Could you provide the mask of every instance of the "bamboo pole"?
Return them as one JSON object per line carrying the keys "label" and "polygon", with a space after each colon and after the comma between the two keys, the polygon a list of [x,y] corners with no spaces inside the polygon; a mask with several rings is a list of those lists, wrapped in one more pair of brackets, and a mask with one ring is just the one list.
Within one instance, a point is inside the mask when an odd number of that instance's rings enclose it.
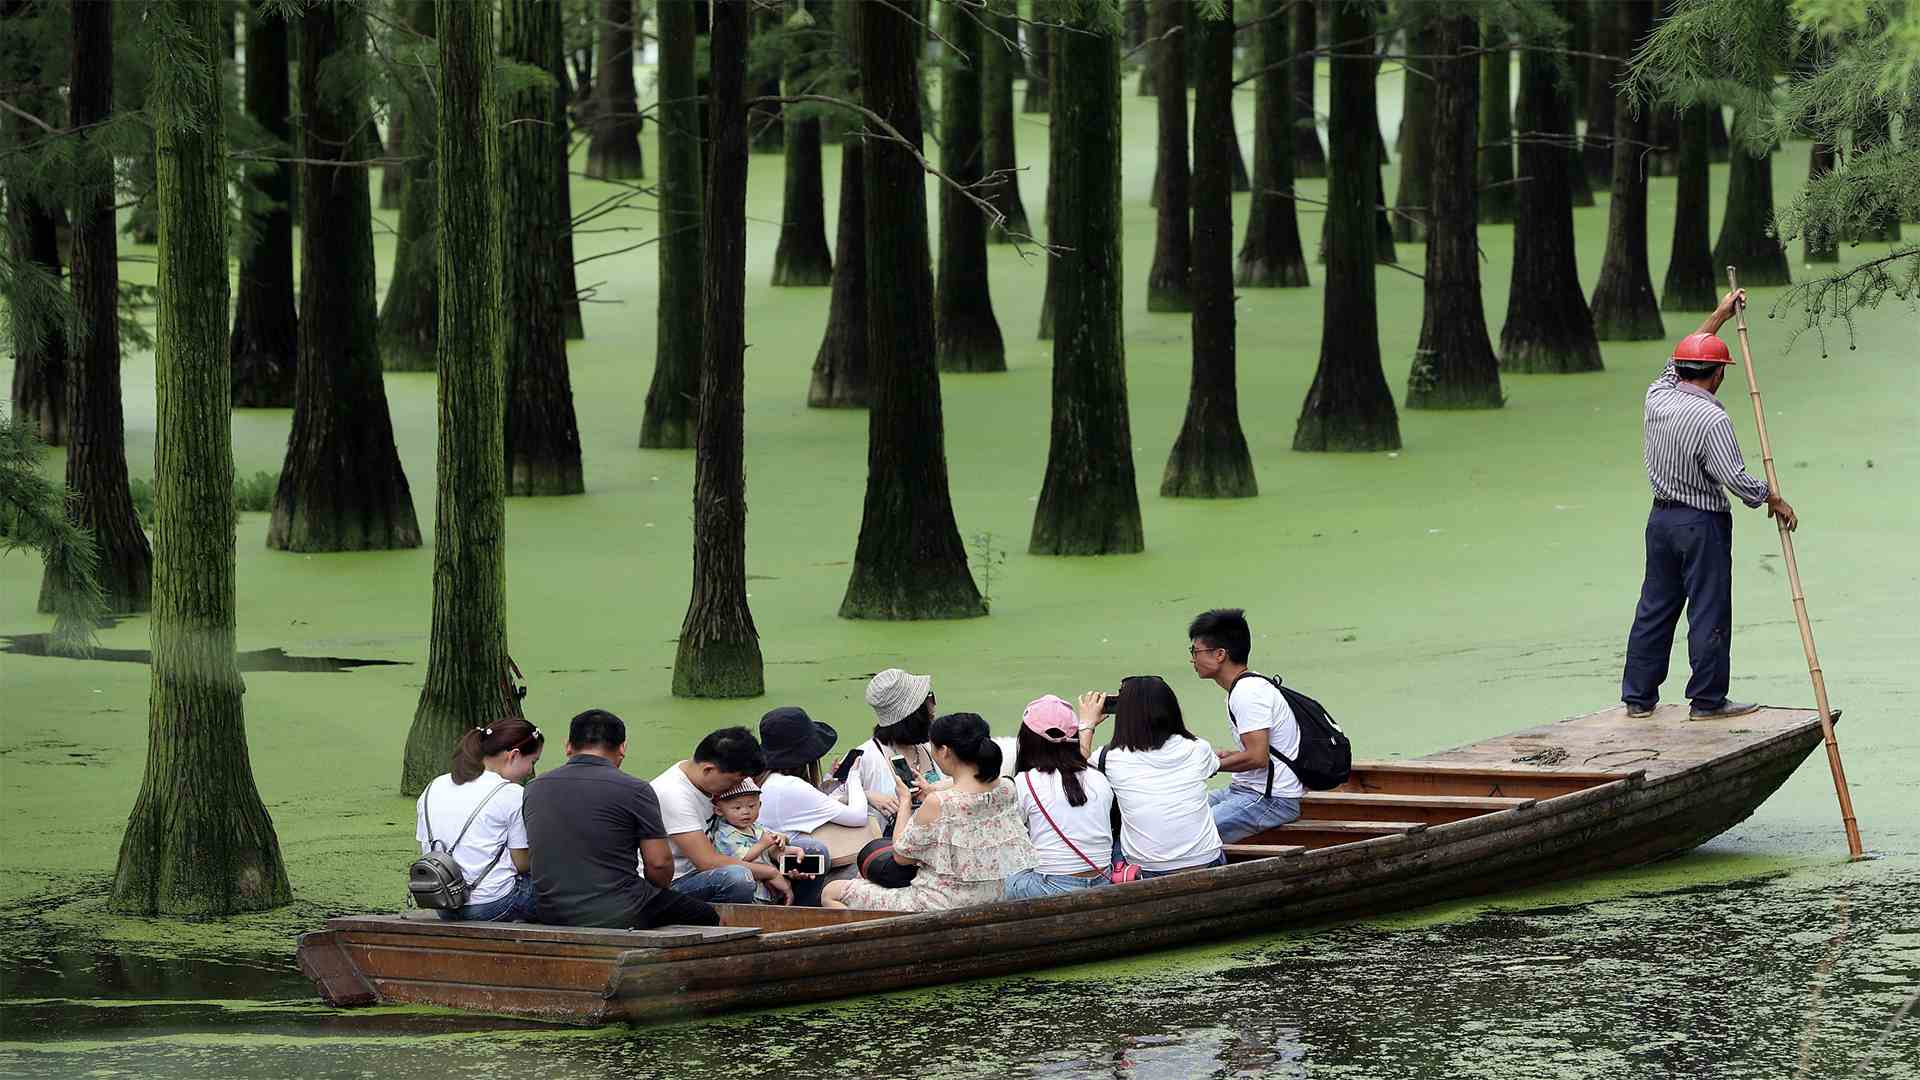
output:
{"label": "bamboo pole", "polygon": [[[1784,517],[1775,514],[1776,521],[1798,627],[1808,665],[1828,761],[1836,789],[1851,859],[1858,860],[1864,858],[1861,840],[1836,739],[1828,696],[1812,633],[1790,531]],[[1745,304],[1736,303],[1736,326],[1753,409],[1766,480],[1771,491],[1778,496],[1781,492],[1766,425],[1762,400],[1752,359],[1744,316]],[[1727,273],[1730,289],[1738,293],[1736,267],[1728,266]]]}

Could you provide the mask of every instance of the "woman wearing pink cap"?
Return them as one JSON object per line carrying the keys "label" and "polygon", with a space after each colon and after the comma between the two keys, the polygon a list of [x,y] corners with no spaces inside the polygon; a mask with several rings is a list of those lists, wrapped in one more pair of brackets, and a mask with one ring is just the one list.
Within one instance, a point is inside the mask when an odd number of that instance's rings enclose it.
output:
{"label": "woman wearing pink cap", "polygon": [[1107,870],[1099,861],[1110,857],[1113,846],[1111,823],[1113,791],[1103,774],[1091,768],[1080,747],[1080,724],[1072,706],[1058,696],[1046,695],[1027,705],[1017,737],[1014,788],[1038,859],[1035,868],[1014,874],[1007,880],[1005,898],[1013,900],[1065,894],[1108,883]]}

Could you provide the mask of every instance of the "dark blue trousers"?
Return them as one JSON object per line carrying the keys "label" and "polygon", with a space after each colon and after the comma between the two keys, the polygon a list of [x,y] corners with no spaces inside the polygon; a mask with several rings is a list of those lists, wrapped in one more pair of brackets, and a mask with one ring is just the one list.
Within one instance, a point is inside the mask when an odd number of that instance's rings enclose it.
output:
{"label": "dark blue trousers", "polygon": [[1650,707],[1659,701],[1659,688],[1666,678],[1676,625],[1684,607],[1689,625],[1688,646],[1691,674],[1685,692],[1695,709],[1716,709],[1726,702],[1730,678],[1731,570],[1732,515],[1707,512],[1672,503],[1656,502],[1648,520],[1645,536],[1646,560],[1643,586],[1627,645],[1621,697],[1630,706]]}

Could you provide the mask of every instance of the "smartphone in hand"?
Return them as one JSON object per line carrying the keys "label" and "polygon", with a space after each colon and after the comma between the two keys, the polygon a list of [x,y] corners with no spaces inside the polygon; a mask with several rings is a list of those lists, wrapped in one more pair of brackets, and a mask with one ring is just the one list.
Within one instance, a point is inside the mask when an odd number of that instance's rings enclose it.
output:
{"label": "smartphone in hand", "polygon": [[782,855],[780,868],[783,873],[816,876],[822,876],[828,872],[828,861],[825,854],[804,852],[797,849],[787,849]]}
{"label": "smartphone in hand", "polygon": [[852,770],[864,752],[862,748],[857,747],[848,751],[833,774],[833,780],[844,783],[848,778]]}

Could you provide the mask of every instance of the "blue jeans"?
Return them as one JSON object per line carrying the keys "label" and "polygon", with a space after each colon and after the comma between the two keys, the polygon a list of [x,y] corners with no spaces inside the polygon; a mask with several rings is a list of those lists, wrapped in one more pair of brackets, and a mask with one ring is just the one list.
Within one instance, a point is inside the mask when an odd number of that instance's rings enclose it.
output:
{"label": "blue jeans", "polygon": [[752,904],[755,898],[756,882],[751,871],[744,864],[733,864],[710,870],[695,871],[677,879],[672,883],[671,889],[680,895],[711,903],[731,903]]}
{"label": "blue jeans", "polygon": [[450,921],[501,922],[522,922],[528,920],[532,912],[535,892],[530,876],[522,874],[515,877],[513,884],[508,892],[492,900],[477,904],[471,903],[459,909],[438,911],[439,918]]}
{"label": "blue jeans", "polygon": [[1300,817],[1300,800],[1282,796],[1268,796],[1232,786],[1209,793],[1209,803],[1216,828],[1223,842],[1236,843],[1266,830],[1290,823]]}
{"label": "blue jeans", "polygon": [[1226,864],[1226,858],[1224,852],[1211,862],[1191,867],[1185,867],[1173,870],[1159,871],[1150,870],[1142,867],[1140,871],[1141,880],[1160,877],[1188,871],[1220,866]]}
{"label": "blue jeans", "polygon": [[1106,878],[1098,876],[1080,877],[1068,874],[1047,874],[1034,869],[1028,869],[1014,874],[1006,880],[1003,897],[1006,901],[1068,894],[1107,884]]}
{"label": "blue jeans", "polygon": [[1642,590],[1628,640],[1620,697],[1628,706],[1651,707],[1658,703],[1660,686],[1666,678],[1676,625],[1684,606],[1689,624],[1688,649],[1691,671],[1685,694],[1697,710],[1717,709],[1725,704],[1730,680],[1731,571],[1732,515],[1708,512],[1668,503],[1655,503],[1645,530],[1646,563]]}

